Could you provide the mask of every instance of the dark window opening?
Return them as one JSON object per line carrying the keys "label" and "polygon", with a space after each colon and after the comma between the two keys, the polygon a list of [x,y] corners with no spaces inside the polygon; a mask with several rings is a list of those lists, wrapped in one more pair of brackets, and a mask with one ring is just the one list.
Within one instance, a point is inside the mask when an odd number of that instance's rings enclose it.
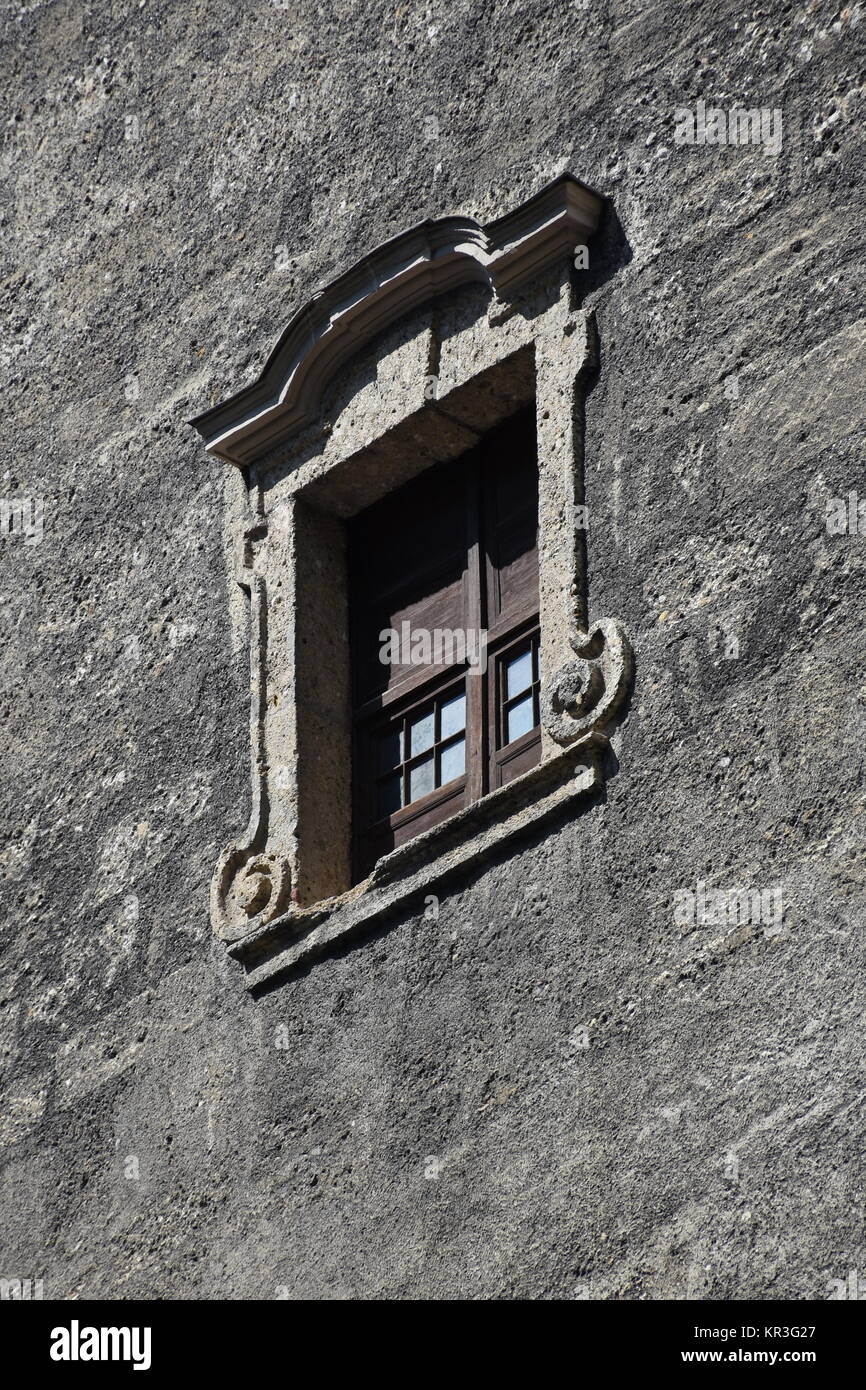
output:
{"label": "dark window opening", "polygon": [[534,406],[523,409],[455,462],[434,466],[349,522],[349,596],[353,696],[354,878],[364,877],[382,855],[535,765],[540,759],[537,524],[538,488]]}

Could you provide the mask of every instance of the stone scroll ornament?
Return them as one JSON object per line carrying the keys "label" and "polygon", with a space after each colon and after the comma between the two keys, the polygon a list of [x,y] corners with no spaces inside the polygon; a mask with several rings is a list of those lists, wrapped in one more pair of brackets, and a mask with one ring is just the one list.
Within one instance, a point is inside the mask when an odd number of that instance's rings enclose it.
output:
{"label": "stone scroll ornament", "polygon": [[286,910],[290,899],[291,881],[288,865],[278,856],[258,852],[248,845],[238,845],[224,851],[219,860],[212,884],[212,919],[218,933],[225,941],[233,940],[258,925],[265,925]]}
{"label": "stone scroll ornament", "polygon": [[557,670],[545,685],[542,694],[541,718],[545,730],[558,744],[569,744],[589,733],[602,730],[619,710],[630,686],[633,672],[633,656],[628,640],[621,625],[615,620],[599,619],[585,632],[575,634],[570,641],[577,655]]}

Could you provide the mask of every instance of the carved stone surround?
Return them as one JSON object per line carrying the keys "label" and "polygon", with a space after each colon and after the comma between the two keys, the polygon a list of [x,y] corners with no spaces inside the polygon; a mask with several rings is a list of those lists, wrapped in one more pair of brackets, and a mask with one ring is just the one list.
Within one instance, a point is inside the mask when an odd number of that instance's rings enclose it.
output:
{"label": "carved stone surround", "polygon": [[[211,888],[212,927],[246,969],[248,986],[259,987],[393,910],[423,899],[474,861],[591,793],[607,775],[609,732],[632,678],[630,645],[617,621],[588,619],[585,532],[578,523],[583,499],[583,403],[587,379],[596,361],[593,317],[575,307],[571,253],[596,230],[601,199],[567,174],[513,213],[485,226],[463,217],[429,222],[387,243],[320,293],[290,322],[258,382],[193,421],[211,452],[242,467],[247,485],[247,508],[236,519],[237,579],[249,600],[251,719],[251,813],[245,834],[220,855]],[[461,455],[486,431],[535,397],[539,474],[539,566],[542,699],[542,759],[538,766],[379,860],[364,883],[350,884],[351,759],[344,520],[433,464]]]}

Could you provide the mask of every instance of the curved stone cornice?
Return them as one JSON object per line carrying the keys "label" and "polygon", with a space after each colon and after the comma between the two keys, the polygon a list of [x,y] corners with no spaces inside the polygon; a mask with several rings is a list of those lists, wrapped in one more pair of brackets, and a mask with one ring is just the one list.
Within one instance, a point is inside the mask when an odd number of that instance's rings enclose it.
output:
{"label": "curved stone cornice", "polygon": [[345,360],[403,315],[453,288],[475,281],[489,286],[498,300],[506,300],[520,284],[568,254],[596,231],[603,198],[566,173],[511,213],[485,225],[466,217],[429,220],[385,243],[314,296],[289,322],[257,382],[192,420],[210,452],[242,467],[253,463],[280,438],[295,433],[316,420],[323,391]]}

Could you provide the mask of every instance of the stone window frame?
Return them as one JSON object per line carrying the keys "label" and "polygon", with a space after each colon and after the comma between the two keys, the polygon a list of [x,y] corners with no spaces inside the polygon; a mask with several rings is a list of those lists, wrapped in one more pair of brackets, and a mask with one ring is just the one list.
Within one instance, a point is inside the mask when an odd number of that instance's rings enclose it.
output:
{"label": "stone window frame", "polygon": [[[597,361],[594,317],[577,306],[571,258],[597,229],[601,197],[567,173],[513,212],[485,226],[467,217],[428,221],[386,243],[318,294],[291,321],[256,383],[192,421],[211,453],[243,470],[247,499],[233,523],[238,581],[249,600],[251,810],[246,832],[219,856],[211,887],[211,925],[245,970],[247,987],[258,989],[391,913],[418,904],[474,862],[593,793],[608,773],[608,732],[632,681],[632,657],[621,623],[606,617],[590,622],[587,600],[583,480],[583,414],[587,382]],[[351,884],[351,721],[344,520],[423,471],[469,450],[484,433],[534,398],[536,411],[539,485],[538,530],[542,744],[539,764],[380,858],[364,882]]]}

